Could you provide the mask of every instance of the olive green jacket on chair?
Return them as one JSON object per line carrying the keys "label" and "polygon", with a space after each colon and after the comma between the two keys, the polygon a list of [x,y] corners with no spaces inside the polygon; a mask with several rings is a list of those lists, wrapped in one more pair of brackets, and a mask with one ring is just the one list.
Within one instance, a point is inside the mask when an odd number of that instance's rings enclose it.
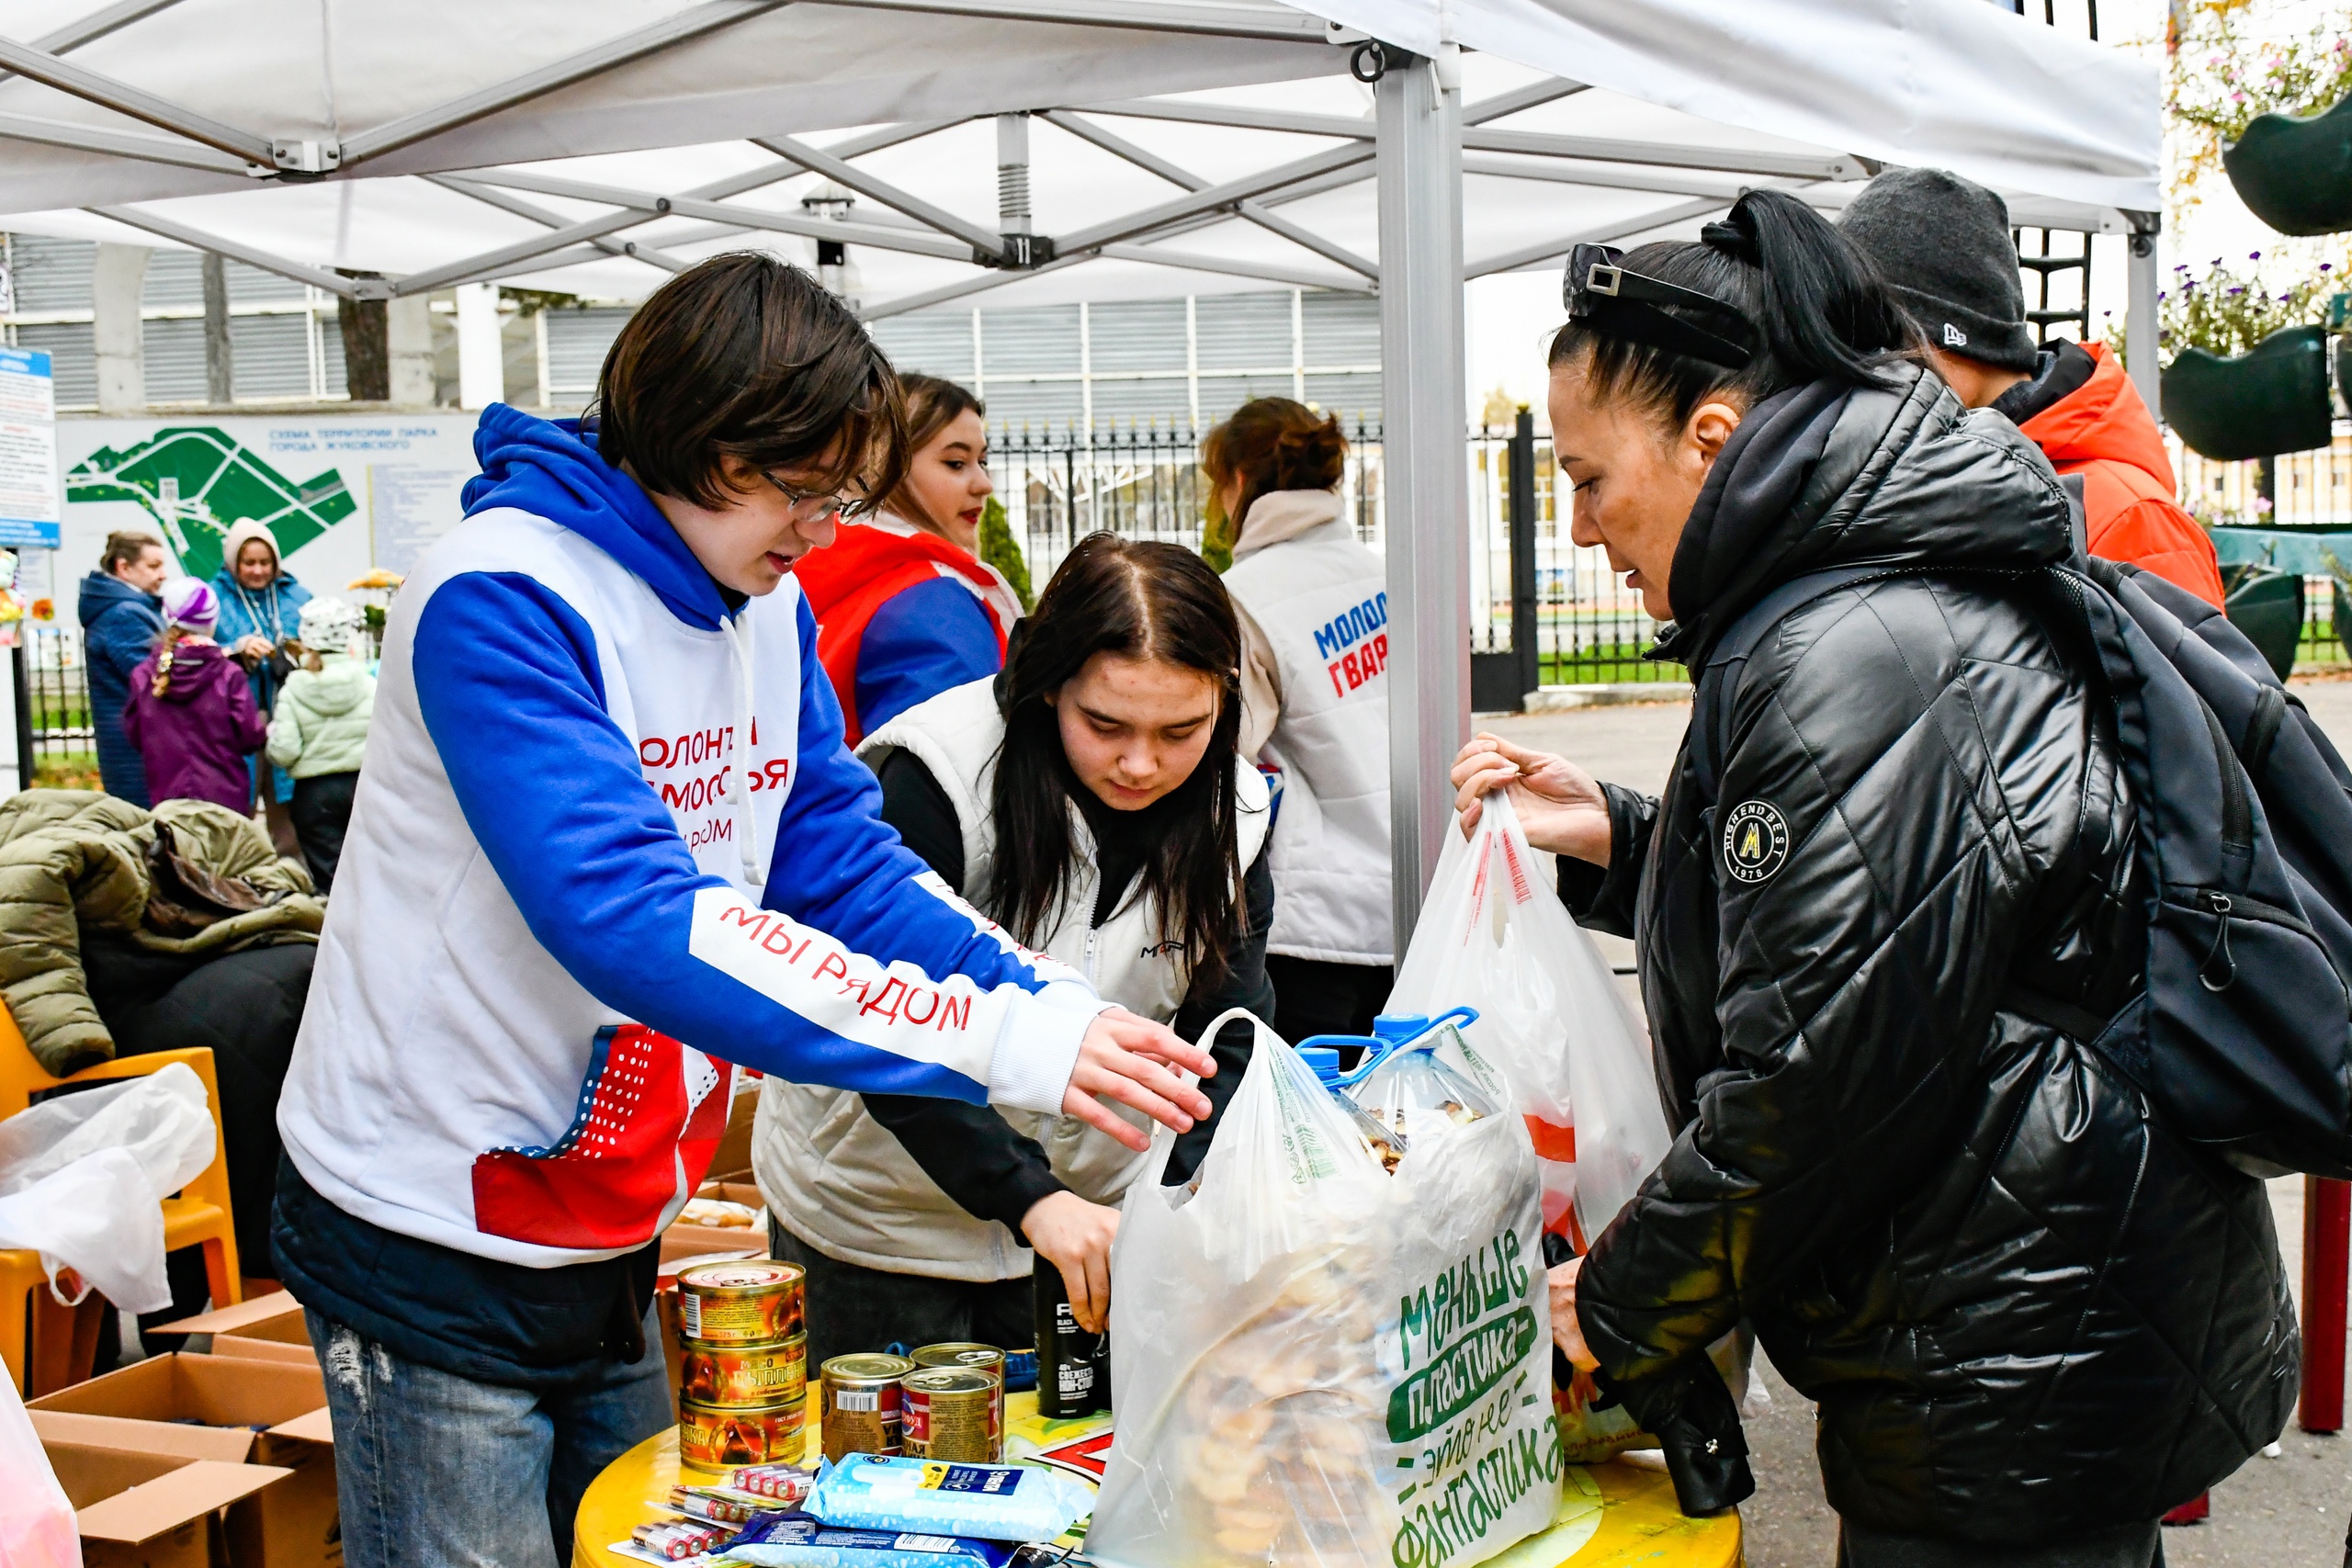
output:
{"label": "olive green jacket on chair", "polygon": [[98,792],[40,789],[0,800],[0,997],[43,1070],[60,1077],[114,1056],[114,1043],[91,999],[81,955],[84,930],[115,932],[153,952],[217,953],[287,941],[315,942],[325,911],[301,863],[277,856],[259,824],[210,802],[168,799],[152,812]]}

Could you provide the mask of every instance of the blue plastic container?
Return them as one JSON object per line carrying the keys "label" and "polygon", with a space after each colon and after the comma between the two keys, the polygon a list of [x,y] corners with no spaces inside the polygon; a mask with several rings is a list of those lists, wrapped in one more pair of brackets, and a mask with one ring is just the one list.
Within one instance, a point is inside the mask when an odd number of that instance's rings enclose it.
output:
{"label": "blue plastic container", "polygon": [[[1419,1039],[1449,1021],[1476,1022],[1479,1013],[1465,1005],[1435,1016],[1418,1014],[1380,1014],[1374,1020],[1374,1032],[1371,1035],[1325,1034],[1309,1037],[1296,1046],[1302,1057],[1327,1087],[1341,1088],[1361,1078],[1393,1051]],[[1342,1071],[1340,1055],[1343,1049],[1361,1050],[1355,1066]]]}

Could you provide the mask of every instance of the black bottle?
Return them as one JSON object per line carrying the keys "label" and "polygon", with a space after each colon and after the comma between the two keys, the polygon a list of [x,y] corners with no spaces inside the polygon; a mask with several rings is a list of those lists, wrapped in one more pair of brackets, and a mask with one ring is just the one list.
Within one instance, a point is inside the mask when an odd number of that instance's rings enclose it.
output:
{"label": "black bottle", "polygon": [[1060,1269],[1041,1258],[1033,1271],[1037,1367],[1036,1396],[1039,1415],[1051,1418],[1069,1418],[1111,1410],[1109,1336],[1090,1334],[1079,1326],[1069,1303]]}

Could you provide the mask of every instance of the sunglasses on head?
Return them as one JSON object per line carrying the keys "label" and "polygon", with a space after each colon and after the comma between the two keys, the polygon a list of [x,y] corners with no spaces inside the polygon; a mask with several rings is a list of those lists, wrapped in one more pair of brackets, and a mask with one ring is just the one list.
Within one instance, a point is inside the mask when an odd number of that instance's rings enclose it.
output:
{"label": "sunglasses on head", "polygon": [[[1603,334],[1639,343],[1736,370],[1751,365],[1760,348],[1763,336],[1738,308],[1717,298],[1625,269],[1619,247],[1586,243],[1571,249],[1563,281],[1563,300],[1571,321]],[[1702,325],[1675,312],[1696,312],[1709,324]]]}

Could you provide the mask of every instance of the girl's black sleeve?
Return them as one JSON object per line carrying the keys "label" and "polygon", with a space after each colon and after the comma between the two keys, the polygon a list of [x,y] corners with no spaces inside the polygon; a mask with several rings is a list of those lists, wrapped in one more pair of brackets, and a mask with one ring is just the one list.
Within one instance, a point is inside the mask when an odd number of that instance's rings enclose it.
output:
{"label": "girl's black sleeve", "polygon": [[[1266,944],[1273,915],[1275,894],[1266,850],[1262,849],[1245,876],[1245,922],[1241,936],[1228,954],[1227,971],[1213,984],[1197,980],[1170,1024],[1174,1032],[1190,1042],[1220,1014],[1237,1006],[1270,1021],[1274,1010],[1274,990],[1265,970]],[[1211,1115],[1177,1137],[1162,1180],[1168,1186],[1188,1181],[1206,1152],[1225,1110],[1250,1064],[1256,1033],[1247,1021],[1237,1020],[1221,1028],[1211,1048],[1218,1071],[1200,1087],[1212,1104]]]}
{"label": "girl's black sleeve", "polygon": [[[919,1168],[955,1201],[978,1219],[1001,1221],[1020,1236],[1022,1217],[1039,1199],[1065,1190],[1039,1144],[1018,1134],[990,1108],[929,1097],[868,1094],[861,1096],[867,1113],[895,1135]],[[877,772],[883,793],[882,817],[915,853],[953,887],[961,887],[965,870],[961,829],[950,801],[926,765],[909,751],[890,752]]]}

